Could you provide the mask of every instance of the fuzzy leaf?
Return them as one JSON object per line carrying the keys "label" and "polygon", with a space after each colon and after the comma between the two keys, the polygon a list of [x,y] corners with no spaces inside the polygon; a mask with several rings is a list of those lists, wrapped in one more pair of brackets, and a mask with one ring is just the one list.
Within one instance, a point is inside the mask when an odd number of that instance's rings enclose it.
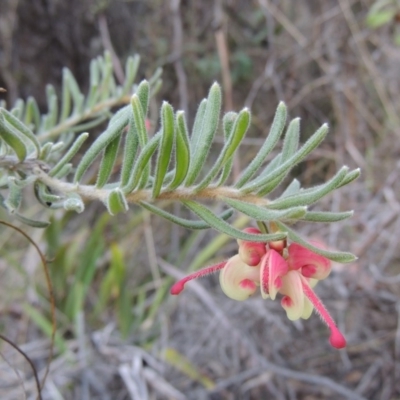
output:
{"label": "fuzzy leaf", "polygon": [[10,125],[6,122],[4,117],[3,110],[0,110],[0,136],[8,146],[10,146],[17,156],[20,161],[24,161],[27,156],[28,148],[27,150],[27,145],[18,132],[14,127]]}
{"label": "fuzzy leaf", "polygon": [[49,173],[49,176],[56,176],[61,170],[74,156],[79,150],[83,144],[89,136],[90,135],[86,132],[80,135],[75,141],[67,152],[61,159],[51,170]]}
{"label": "fuzzy leaf", "polygon": [[312,222],[323,222],[327,223],[336,222],[352,217],[354,213],[353,211],[349,211],[345,212],[307,212],[305,216],[301,218],[302,220]]}
{"label": "fuzzy leaf", "polygon": [[145,146],[148,141],[148,136],[145,125],[145,117],[141,103],[141,101],[136,93],[131,97],[131,103],[134,121],[136,128],[138,133],[139,143],[142,148]]}
{"label": "fuzzy leaf", "polygon": [[102,188],[108,181],[113,170],[118,153],[121,138],[121,134],[108,144],[104,151],[102,160],[99,167],[97,180],[96,185],[97,188]]}
{"label": "fuzzy leaf", "polygon": [[297,193],[299,192],[301,188],[300,183],[297,179],[293,179],[293,180],[288,186],[285,190],[280,197],[281,199]]}
{"label": "fuzzy leaf", "polygon": [[[142,150],[135,164],[134,168],[127,185],[122,188],[123,193],[126,194],[131,192],[135,189],[139,182],[143,178],[143,174],[147,174],[150,159],[153,154],[157,148],[161,138],[161,131],[154,136],[150,140],[147,144]],[[148,174],[146,178],[148,180]]]}
{"label": "fuzzy leaf", "polygon": [[250,113],[246,107],[240,112],[235,120],[232,130],[229,136],[226,141],[224,146],[217,160],[213,166],[205,177],[198,186],[197,184],[195,191],[199,191],[208,186],[211,182],[217,175],[220,170],[232,157],[240,144],[248,129],[250,125]]}
{"label": "fuzzy leaf", "polygon": [[286,131],[282,149],[282,162],[284,162],[294,155],[298,148],[300,135],[300,118],[294,118],[290,123]]}
{"label": "fuzzy leaf", "polygon": [[[63,69],[62,80],[62,86],[61,105],[60,122],[62,122],[66,119],[67,119],[70,114],[71,110],[71,95],[68,84],[68,80],[67,76],[66,69]],[[91,67],[94,62],[94,60],[91,61]],[[91,74],[89,75],[92,75],[92,66],[91,69]]]}
{"label": "fuzzy leaf", "polygon": [[8,211],[9,213],[13,214],[19,209],[22,199],[22,187],[16,182],[16,178],[14,177],[8,177],[8,196],[6,200],[4,201],[4,205]]}
{"label": "fuzzy leaf", "polygon": [[41,116],[39,108],[36,101],[33,97],[28,97],[26,107],[25,113],[25,117],[24,121],[27,126],[30,126],[30,124],[33,124],[36,131],[38,131],[40,127],[41,120]]}
{"label": "fuzzy leaf", "polygon": [[178,111],[176,115],[176,130],[175,153],[175,174],[174,178],[168,187],[169,190],[172,190],[178,187],[184,180],[186,176],[189,167],[190,159],[190,153],[188,132],[186,124],[185,116],[183,111]]}
{"label": "fuzzy leaf", "polygon": [[357,169],[351,171],[344,177],[342,181],[339,185],[338,188],[339,188],[346,185],[350,183],[356,179],[361,175],[361,171],[358,167]]}
{"label": "fuzzy leaf", "polygon": [[230,236],[239,239],[255,242],[265,242],[286,239],[286,233],[266,234],[252,234],[241,231],[233,227],[217,216],[210,211],[209,209],[202,205],[193,201],[187,200],[186,201],[182,201],[182,203],[212,227],[217,230]]}
{"label": "fuzzy leaf", "polygon": [[125,93],[130,94],[132,86],[135,80],[140,62],[140,57],[139,55],[135,55],[134,57],[129,56],[126,63],[125,74],[125,81],[123,87],[123,93]]}
{"label": "fuzzy leaf", "polygon": [[329,251],[321,249],[312,245],[303,239],[294,231],[286,225],[278,221],[275,222],[282,231],[286,231],[290,240],[299,244],[307,248],[317,254],[319,254],[333,261],[340,263],[350,263],[356,260],[358,258],[351,253],[343,252]]}
{"label": "fuzzy leaf", "polygon": [[272,209],[284,209],[289,207],[305,205],[309,205],[315,202],[327,194],[335,190],[346,175],[349,168],[344,166],[327,182],[322,185],[315,187],[310,190],[306,192],[301,191],[293,195],[286,197],[282,199],[278,199],[270,203],[269,206]]}
{"label": "fuzzy leaf", "polygon": [[[166,219],[176,224],[184,227],[188,229],[198,230],[210,228],[210,225],[203,221],[195,221],[182,218],[176,216],[170,213],[151,204],[145,202],[141,202],[140,205],[149,211]],[[225,220],[231,217],[233,213],[232,208],[223,212],[218,218]]]}
{"label": "fuzzy leaf", "polygon": [[224,198],[222,199],[230,206],[248,216],[258,221],[267,221],[287,219],[297,219],[301,218],[305,216],[307,211],[307,207],[295,207],[286,209],[282,211],[278,210],[269,210],[268,208],[262,207],[249,203],[234,199]]}
{"label": "fuzzy leaf", "polygon": [[318,146],[322,141],[325,137],[328,131],[328,125],[324,124],[316,131],[296,153],[286,161],[267,175],[255,179],[242,188],[241,192],[246,193],[252,192],[256,190],[260,190],[272,180],[273,180],[285,173],[291,169],[298,163],[302,160]]}
{"label": "fuzzy leaf", "polygon": [[138,97],[141,105],[144,118],[145,118],[148,112],[149,101],[150,93],[150,88],[149,83],[145,80],[143,80],[139,85],[136,91],[136,94]]}
{"label": "fuzzy leaf", "polygon": [[193,154],[195,150],[198,146],[199,141],[201,137],[202,131],[202,126],[206,109],[207,103],[207,99],[203,99],[200,103],[198,108],[196,114],[192,129],[192,133],[190,139],[190,146],[191,154]]}
{"label": "fuzzy leaf", "polygon": [[83,201],[80,196],[75,193],[70,195],[72,196],[70,197],[65,200],[64,199],[63,205],[64,209],[68,211],[74,211],[78,213],[82,213],[83,212],[85,207]]}
{"label": "fuzzy leaf", "polygon": [[263,145],[255,157],[243,172],[239,178],[235,185],[236,188],[240,188],[247,183],[260,167],[265,160],[268,155],[273,149],[278,141],[284,129],[286,121],[287,115],[287,110],[286,105],[282,102],[280,102],[277,108],[273,122],[268,136]]}
{"label": "fuzzy leaf", "polygon": [[27,137],[32,143],[36,150],[38,156],[40,153],[40,145],[35,134],[24,124],[12,114],[8,111],[5,109],[1,109],[1,110],[6,121],[11,125],[19,132]]}
{"label": "fuzzy leaf", "polygon": [[124,154],[121,171],[121,186],[125,186],[128,182],[133,168],[135,158],[137,153],[139,141],[137,133],[136,126],[134,122],[133,114],[132,114],[129,121],[128,129],[125,140]]}
{"label": "fuzzy leaf", "polygon": [[215,82],[210,89],[206,105],[200,133],[197,138],[197,142],[193,144],[193,148],[191,152],[191,158],[188,173],[184,185],[189,186],[193,184],[200,173],[201,169],[205,162],[215,134],[218,126],[221,104],[221,87]]}
{"label": "fuzzy leaf", "polygon": [[117,188],[109,192],[106,205],[108,210],[108,211],[111,215],[115,215],[121,212],[126,213],[124,212],[128,212],[129,206],[125,197],[121,190]]}
{"label": "fuzzy leaf", "polygon": [[129,117],[131,113],[131,109],[130,105],[128,105],[119,110],[111,119],[107,128],[95,141],[85,154],[83,156],[76,170],[74,181],[76,184],[80,181],[83,176],[85,172],[104,148],[110,143],[118,136],[122,133],[122,131],[128,123]]}
{"label": "fuzzy leaf", "polygon": [[167,172],[170,161],[173,146],[175,137],[175,122],[173,109],[171,105],[166,102],[164,102],[161,109],[162,129],[162,134],[160,146],[159,145],[155,173],[155,180],[153,186],[153,191],[152,195],[155,199],[160,193],[165,176]]}

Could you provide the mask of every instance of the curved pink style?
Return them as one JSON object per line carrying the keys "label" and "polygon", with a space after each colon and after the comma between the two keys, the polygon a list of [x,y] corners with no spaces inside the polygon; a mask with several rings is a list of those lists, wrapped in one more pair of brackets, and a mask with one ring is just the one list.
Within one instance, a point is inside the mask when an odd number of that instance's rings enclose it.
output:
{"label": "curved pink style", "polygon": [[218,271],[225,267],[225,266],[227,262],[226,260],[220,263],[200,270],[193,273],[178,281],[171,287],[170,292],[173,295],[179,295],[184,289],[185,284],[189,281],[195,279],[209,275]]}

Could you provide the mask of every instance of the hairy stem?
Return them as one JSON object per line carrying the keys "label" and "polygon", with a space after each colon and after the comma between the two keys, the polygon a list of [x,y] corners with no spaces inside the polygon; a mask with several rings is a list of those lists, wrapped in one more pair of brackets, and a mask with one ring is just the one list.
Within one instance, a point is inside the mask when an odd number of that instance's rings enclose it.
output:
{"label": "hairy stem", "polygon": [[[224,198],[238,199],[261,206],[266,206],[269,202],[267,199],[261,198],[254,194],[243,194],[238,190],[233,187],[210,187],[199,191],[195,191],[195,187],[180,187],[171,191],[161,191],[157,198],[152,198],[152,189],[140,189],[127,194],[126,198],[129,203],[138,203],[143,201],[150,202],[161,200],[216,200]],[[80,195],[83,199],[105,201],[108,197],[111,190],[97,188],[91,185],[80,185],[71,183],[63,182],[55,178],[51,177],[39,168],[35,168],[34,172],[39,180],[47,186],[52,189],[52,192],[66,193],[75,193]]]}

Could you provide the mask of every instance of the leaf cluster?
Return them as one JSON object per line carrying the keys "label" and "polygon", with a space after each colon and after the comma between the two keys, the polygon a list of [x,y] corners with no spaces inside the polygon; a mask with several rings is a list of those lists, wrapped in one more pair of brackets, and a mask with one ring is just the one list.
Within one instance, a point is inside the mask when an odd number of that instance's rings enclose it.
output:
{"label": "leaf cluster", "polygon": [[[292,168],[305,159],[326,137],[329,128],[325,123],[304,143],[300,145],[300,121],[297,117],[287,125],[287,108],[282,101],[278,106],[268,136],[251,162],[245,167],[236,181],[229,185],[234,159],[242,141],[251,126],[251,113],[246,107],[237,113],[229,112],[220,120],[222,95],[220,85],[213,83],[207,97],[200,102],[191,131],[183,111],[175,111],[170,103],[162,102],[159,128],[152,136],[148,129],[149,102],[160,84],[158,71],[150,81],[143,80],[137,87],[133,85],[138,65],[138,57],[127,60],[126,81],[121,87],[114,82],[111,58],[107,54],[102,58],[94,60],[91,66],[91,85],[85,98],[69,70],[64,71],[60,107],[54,88],[48,87],[49,112],[44,116],[40,116],[36,103],[28,98],[26,105],[20,102],[10,111],[0,109],[0,137],[1,144],[0,163],[6,167],[0,187],[8,187],[8,196],[0,199],[9,212],[22,218],[17,212],[22,198],[22,188],[33,182],[36,195],[42,205],[83,212],[85,199],[102,201],[111,215],[128,211],[130,204],[134,203],[174,223],[193,229],[213,228],[238,239],[254,241],[290,240],[305,243],[288,225],[297,221],[334,222],[350,217],[352,212],[310,212],[309,207],[326,195],[357,178],[361,172],[343,167],[326,183],[304,190],[295,178],[280,195],[272,200],[265,198],[286,181]],[[244,233],[226,222],[234,209],[257,221],[265,229],[263,234]],[[76,167],[70,162],[90,135],[86,132],[75,134],[101,122],[109,117],[108,126],[92,143],[82,156]],[[175,216],[156,205],[159,200],[179,201],[199,219],[191,220]],[[210,163],[209,156],[214,137],[221,127],[225,141],[214,163]],[[230,208],[220,216],[198,201],[208,199],[223,202]],[[355,259],[351,254],[324,252],[327,257],[343,263]],[[129,103],[111,115],[111,106],[128,95]],[[97,170],[96,181],[87,183],[88,171]],[[279,152],[268,162],[270,156],[283,136],[283,143]],[[55,144],[49,140],[57,136],[59,140]],[[38,221],[25,221],[39,227]],[[69,177],[73,173],[72,183]]]}

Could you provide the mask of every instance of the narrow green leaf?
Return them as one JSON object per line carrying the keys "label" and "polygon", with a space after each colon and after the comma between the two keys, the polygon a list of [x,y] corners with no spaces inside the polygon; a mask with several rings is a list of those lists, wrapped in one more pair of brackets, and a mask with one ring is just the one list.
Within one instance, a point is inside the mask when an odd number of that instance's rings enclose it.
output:
{"label": "narrow green leaf", "polygon": [[47,130],[53,127],[57,124],[58,114],[58,98],[55,89],[53,85],[48,84],[47,86],[46,84],[46,96],[47,98],[48,112],[46,116],[47,124],[48,125],[44,127]]}
{"label": "narrow green leaf", "polygon": [[258,196],[263,197],[270,193],[278,187],[283,181],[286,177],[289,171],[288,171],[272,180],[265,185],[261,187],[261,190],[258,190],[257,193]]}
{"label": "narrow green leaf", "polygon": [[149,80],[149,84],[152,89],[152,93],[154,94],[154,92],[153,87],[158,84],[156,83],[159,81],[163,71],[164,70],[160,67],[158,67],[152,76]]}
{"label": "narrow green leaf", "polygon": [[310,190],[305,192],[301,191],[293,195],[284,198],[280,198],[274,201],[269,204],[269,208],[274,209],[284,209],[289,207],[305,205],[309,205],[315,202],[324,196],[336,189],[347,173],[348,169],[349,168],[344,166],[327,182],[325,184],[315,187]]}
{"label": "narrow green leaf", "polygon": [[190,153],[188,132],[184,115],[184,111],[178,111],[176,115],[176,130],[175,153],[175,173],[174,178],[167,188],[170,190],[172,190],[178,187],[184,180],[186,176],[189,167],[190,159]]}
{"label": "narrow green leaf", "polygon": [[339,185],[338,188],[339,188],[348,184],[358,178],[361,174],[361,170],[358,168],[356,169],[351,171],[347,174]]}
{"label": "narrow green leaf", "polygon": [[22,139],[15,128],[11,126],[6,122],[4,117],[3,110],[0,110],[0,135],[4,141],[15,153],[20,161],[23,161],[27,156],[27,152],[28,152],[26,143]]}
{"label": "narrow green leaf", "polygon": [[139,141],[137,132],[136,127],[134,121],[133,114],[132,114],[129,121],[128,129],[125,140],[123,161],[121,171],[121,187],[125,186],[128,182],[133,168],[135,158],[137,153]]}
{"label": "narrow green leaf", "polygon": [[5,109],[1,109],[1,110],[6,121],[11,125],[17,130],[28,138],[32,143],[36,150],[38,156],[40,153],[40,145],[35,134],[24,124],[12,114],[8,111]]}
{"label": "narrow green leaf", "polygon": [[142,111],[144,118],[146,118],[148,111],[149,102],[150,94],[150,88],[149,83],[145,80],[143,80],[139,85],[136,91],[136,95],[138,96],[142,109]]}
{"label": "narrow green leaf", "polygon": [[52,205],[50,204],[57,202],[61,200],[60,196],[49,193],[49,189],[46,186],[46,185],[41,182],[37,181],[34,186],[34,192],[36,196],[36,197],[41,204],[47,206],[47,207]]}
{"label": "narrow green leaf", "polygon": [[145,125],[145,117],[142,106],[141,101],[136,93],[131,97],[131,104],[133,115],[135,125],[138,133],[139,143],[142,148],[145,146],[148,141],[148,136],[147,131]]}
{"label": "narrow green leaf", "polygon": [[125,81],[123,85],[123,93],[131,94],[132,86],[135,80],[140,62],[140,56],[138,55],[133,56],[135,57],[129,56],[126,63],[125,72]]}
{"label": "narrow green leaf", "polygon": [[[90,81],[89,92],[87,96],[86,101],[85,108],[88,109],[92,108],[98,101],[100,94],[99,86],[100,78],[100,68],[99,63],[97,59],[93,59],[90,63]],[[69,111],[68,114],[69,116]]]}
{"label": "narrow green leaf", "polygon": [[207,104],[207,99],[203,99],[200,103],[198,108],[196,114],[192,129],[192,133],[190,139],[190,146],[191,154],[193,154],[198,145],[202,132],[202,126],[204,119],[205,112]]}
{"label": "narrow green leaf", "polygon": [[252,234],[241,231],[233,227],[217,216],[210,211],[209,209],[202,205],[193,201],[187,200],[181,202],[199,217],[215,229],[232,237],[248,241],[257,242],[266,242],[285,239],[287,234],[283,232],[271,234]]}
{"label": "narrow green leaf", "polygon": [[78,85],[71,71],[67,68],[66,68],[62,71],[65,75],[65,81],[71,94],[73,103],[73,110],[72,115],[80,114],[82,110],[83,105],[84,97],[80,90]]}
{"label": "narrow green leaf", "polygon": [[222,150],[217,160],[213,166],[208,173],[201,182],[197,185],[195,190],[198,191],[208,186],[211,182],[217,175],[220,170],[233,156],[245,135],[250,125],[250,121],[251,117],[250,113],[246,107],[240,112],[235,120],[234,124],[232,128],[232,132],[229,137],[226,141]]}
{"label": "narrow green leaf", "polygon": [[90,135],[86,132],[80,135],[75,141],[67,152],[55,166],[50,170],[49,175],[50,176],[56,176],[60,171],[74,156],[79,150],[83,144],[89,136]]}
{"label": "narrow green leaf", "polygon": [[[22,99],[18,98],[15,103],[12,109],[11,108],[11,112],[17,119],[21,120],[22,118],[25,106],[24,102]],[[6,108],[5,106],[4,108]]]}
{"label": "narrow green leaf", "polygon": [[[149,203],[144,202],[140,202],[141,206],[149,211],[185,228],[190,229],[197,230],[206,229],[210,228],[210,225],[203,221],[197,221],[189,220],[184,218],[178,217],[172,214]],[[233,213],[233,209],[228,209],[221,214],[218,218],[225,220],[231,217]]]}
{"label": "narrow green leaf", "polygon": [[63,178],[69,174],[72,170],[72,164],[70,163],[66,163],[55,175],[54,173],[54,178],[58,178],[59,179]]}
{"label": "narrow green leaf", "polygon": [[296,153],[286,161],[282,163],[279,167],[275,169],[269,174],[255,179],[242,188],[241,192],[245,193],[249,193],[259,189],[272,180],[276,179],[278,177],[291,169],[302,160],[318,146],[322,142],[326,135],[328,131],[328,125],[324,124],[316,131]]}
{"label": "narrow green leaf", "polygon": [[80,163],[77,167],[74,179],[74,182],[77,183],[81,180],[85,172],[104,148],[110,143],[118,136],[120,135],[128,123],[131,112],[131,107],[128,105],[119,110],[111,119],[107,128],[105,132],[104,132],[99,136],[88,150],[83,156]]}
{"label": "narrow green leaf", "polygon": [[290,123],[286,131],[283,144],[282,151],[282,162],[284,162],[294,155],[298,148],[300,136],[300,118],[294,118]]}
{"label": "narrow green leaf", "polygon": [[82,199],[78,194],[74,193],[69,195],[71,196],[65,200],[64,199],[63,205],[64,209],[68,211],[74,211],[78,213],[82,213],[83,212],[85,207]]}
{"label": "narrow green leaf", "polygon": [[221,87],[215,82],[210,89],[206,105],[203,121],[202,120],[201,132],[191,152],[191,158],[188,173],[184,185],[189,186],[193,184],[200,173],[201,169],[205,162],[215,134],[218,126],[221,104]]}
{"label": "narrow green leaf", "polygon": [[153,186],[153,190],[152,195],[154,199],[160,194],[164,179],[167,172],[170,161],[173,146],[175,137],[175,127],[174,112],[172,106],[166,102],[164,102],[161,109],[162,132],[162,136],[160,145],[158,149],[158,155],[156,164],[155,175],[155,180]]}
{"label": "narrow green leaf", "polygon": [[121,139],[121,135],[118,135],[115,139],[108,144],[104,151],[102,160],[99,167],[96,185],[97,188],[102,188],[108,181],[112,173],[118,153],[120,141]]}
{"label": "narrow green leaf", "polygon": [[288,186],[285,190],[280,197],[281,198],[287,197],[291,195],[295,194],[299,192],[301,188],[300,183],[297,179],[293,179],[293,180]]}
{"label": "narrow green leaf", "polygon": [[349,211],[345,212],[307,212],[305,216],[301,218],[302,220],[312,222],[321,222],[328,223],[337,222],[352,217],[354,213],[353,211]]}
{"label": "narrow green leaf", "polygon": [[299,219],[305,216],[307,211],[307,207],[300,206],[286,209],[282,211],[278,210],[273,210],[253,204],[234,199],[227,198],[223,198],[223,201],[233,208],[250,217],[258,221],[267,221],[287,219]]}
{"label": "narrow green leaf", "polygon": [[[61,110],[59,122],[63,122],[66,118],[67,119],[70,114],[71,110],[71,94],[69,88],[67,75],[66,70],[67,69],[63,69],[62,78],[62,85],[61,106]],[[91,70],[92,71],[92,64],[95,62],[92,59],[90,71]],[[90,75],[92,75],[92,72],[91,73]]]}
{"label": "narrow green leaf", "polygon": [[18,213],[14,213],[13,216],[15,218],[21,222],[29,226],[42,229],[47,228],[50,224],[50,222],[46,221],[40,221],[31,219],[24,216]]}
{"label": "narrow green leaf", "polygon": [[6,209],[7,209],[9,213],[14,214],[19,209],[22,199],[22,187],[16,183],[16,178],[14,177],[9,176],[8,179],[8,194],[7,198],[4,202],[4,205]]}
{"label": "narrow green leaf", "polygon": [[99,125],[103,122],[110,118],[110,114],[108,113],[104,113],[104,114],[90,120],[81,124],[78,124],[69,128],[70,132],[82,132],[87,131]]}
{"label": "narrow green leaf", "polygon": [[115,215],[121,212],[126,213],[124,212],[128,212],[129,206],[125,197],[120,188],[116,188],[109,193],[106,204],[108,211],[111,215]]}
{"label": "narrow green leaf", "polygon": [[261,148],[255,157],[241,175],[235,185],[236,188],[240,188],[247,183],[260,167],[265,160],[268,155],[273,149],[278,141],[284,129],[286,121],[287,115],[287,109],[285,104],[282,101],[278,106],[275,115],[269,134],[266,140]]}
{"label": "narrow green leaf", "polygon": [[148,180],[149,162],[159,143],[161,139],[161,131],[154,136],[150,140],[147,144],[142,150],[136,162],[128,183],[122,189],[123,193],[126,194],[131,192],[135,189],[139,182],[143,177],[143,175],[147,176]]}
{"label": "narrow green leaf", "polygon": [[234,125],[238,115],[237,113],[231,111],[226,113],[223,118],[223,129],[225,142],[229,139],[233,131],[232,129]]}
{"label": "narrow green leaf", "polygon": [[324,250],[314,246],[309,243],[300,236],[294,231],[286,225],[278,221],[275,222],[282,231],[286,231],[290,240],[299,244],[318,254],[319,254],[333,261],[340,263],[350,263],[358,259],[352,253],[344,252],[336,252]]}
{"label": "narrow green leaf", "polygon": [[41,123],[41,116],[39,108],[36,101],[33,97],[28,97],[27,102],[25,113],[25,117],[24,121],[27,126],[28,126],[33,123],[35,131],[38,131],[40,127]]}

